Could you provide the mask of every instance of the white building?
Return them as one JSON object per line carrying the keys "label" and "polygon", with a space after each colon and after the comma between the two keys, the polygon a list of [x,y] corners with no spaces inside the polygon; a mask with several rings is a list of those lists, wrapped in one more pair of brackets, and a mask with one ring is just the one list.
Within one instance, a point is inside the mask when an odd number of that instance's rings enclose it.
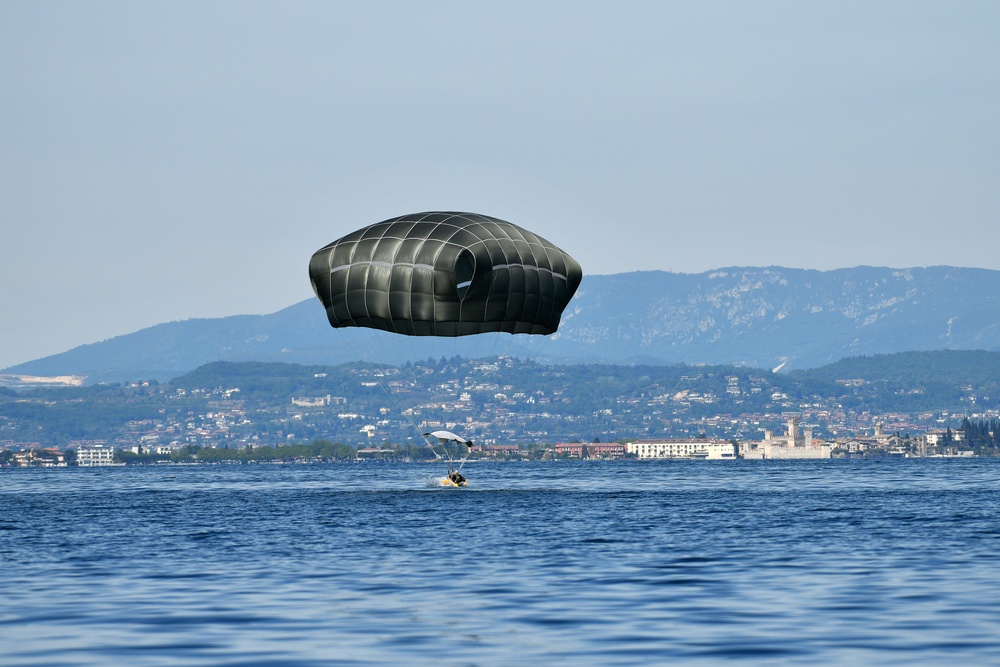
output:
{"label": "white building", "polygon": [[760,458],[773,459],[827,459],[831,458],[831,446],[828,444],[814,444],[808,447],[789,447],[781,445],[766,444],[757,450]]}
{"label": "white building", "polygon": [[341,405],[346,404],[346,397],[334,397],[330,395],[317,397],[292,397],[291,402],[293,405],[303,407],[322,407],[334,405]]}
{"label": "white building", "polygon": [[[948,430],[938,429],[929,431],[925,434],[926,444],[936,446],[944,445],[947,438]],[[959,430],[951,431],[952,444],[956,444],[964,442],[964,431]]]}
{"label": "white building", "polygon": [[734,443],[722,440],[704,439],[665,439],[661,440],[638,440],[626,444],[626,452],[641,459],[675,459],[679,458],[688,459],[733,460],[737,458],[737,447]]}
{"label": "white building", "polygon": [[114,447],[106,444],[94,444],[86,446],[80,446],[77,452],[77,464],[84,467],[95,466],[108,466],[115,465],[114,458]]}

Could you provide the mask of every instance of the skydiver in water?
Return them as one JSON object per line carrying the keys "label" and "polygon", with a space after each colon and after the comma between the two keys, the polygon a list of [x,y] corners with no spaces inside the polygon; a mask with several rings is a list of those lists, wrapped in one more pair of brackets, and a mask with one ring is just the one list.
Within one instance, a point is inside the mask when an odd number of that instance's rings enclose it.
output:
{"label": "skydiver in water", "polygon": [[[457,470],[450,470],[449,477],[456,486],[463,486],[467,485],[467,479]],[[469,440],[464,442],[467,448],[468,446],[470,453],[473,446],[473,441]]]}
{"label": "skydiver in water", "polygon": [[449,469],[448,478],[450,480],[457,486],[461,486],[466,484],[466,480],[462,474],[458,471]]}

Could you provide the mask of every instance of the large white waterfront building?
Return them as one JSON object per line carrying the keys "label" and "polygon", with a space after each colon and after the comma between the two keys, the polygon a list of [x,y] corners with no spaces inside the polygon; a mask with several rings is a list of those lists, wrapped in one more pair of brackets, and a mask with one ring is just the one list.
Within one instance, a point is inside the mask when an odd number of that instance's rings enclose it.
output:
{"label": "large white waterfront building", "polygon": [[698,438],[699,439],[680,439],[640,440],[627,443],[626,448],[627,453],[642,459],[668,459],[687,458],[717,460],[733,460],[737,458],[738,450],[737,445],[730,441]]}
{"label": "large white waterfront building", "polygon": [[106,444],[90,444],[92,445],[80,446],[77,450],[77,465],[86,467],[95,466],[110,466],[115,465],[114,458],[114,447]]}

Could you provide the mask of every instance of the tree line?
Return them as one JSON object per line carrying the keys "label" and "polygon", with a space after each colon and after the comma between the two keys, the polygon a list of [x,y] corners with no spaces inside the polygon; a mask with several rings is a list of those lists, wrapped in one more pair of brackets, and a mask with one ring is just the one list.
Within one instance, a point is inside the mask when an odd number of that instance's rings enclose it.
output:
{"label": "tree line", "polygon": [[163,462],[199,462],[204,463],[227,462],[261,462],[307,460],[334,461],[356,460],[358,452],[353,446],[322,439],[306,444],[295,444],[272,446],[264,445],[240,449],[216,448],[192,446],[180,448],[169,454],[137,453],[126,450],[118,450],[115,454],[116,462],[128,464],[147,464]]}
{"label": "tree line", "polygon": [[972,421],[967,417],[964,417],[961,426],[963,432],[967,443],[974,448],[1000,448],[1000,419],[994,418],[987,420],[983,419]]}

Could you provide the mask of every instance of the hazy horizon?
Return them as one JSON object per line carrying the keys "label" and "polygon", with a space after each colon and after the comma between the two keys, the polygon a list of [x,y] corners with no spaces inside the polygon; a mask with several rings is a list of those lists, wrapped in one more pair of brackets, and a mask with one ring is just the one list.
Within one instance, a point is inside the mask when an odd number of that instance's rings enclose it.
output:
{"label": "hazy horizon", "polygon": [[0,111],[0,205],[5,233],[0,255],[6,278],[0,305],[0,369],[165,322],[245,313],[268,314],[312,296],[306,268],[312,252],[360,226],[419,210],[460,210],[496,216],[535,231],[578,258],[586,275],[658,270],[695,274],[726,267],[780,267],[825,270],[863,266],[906,268],[942,265],[1000,270],[1000,258],[990,243],[1000,212],[1000,42],[1000,5],[987,2],[852,2],[824,5],[785,2],[721,5],[694,3],[508,3],[294,2],[147,3],[6,2],[0,5],[0,81],[6,96]]}

